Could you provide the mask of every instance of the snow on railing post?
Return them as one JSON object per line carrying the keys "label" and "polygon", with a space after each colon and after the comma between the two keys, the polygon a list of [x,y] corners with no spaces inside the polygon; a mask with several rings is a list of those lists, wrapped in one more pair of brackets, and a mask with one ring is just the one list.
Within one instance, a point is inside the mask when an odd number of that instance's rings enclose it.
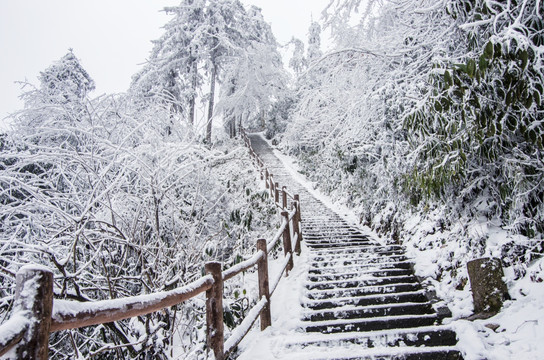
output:
{"label": "snow on railing post", "polygon": [[259,299],[265,296],[268,302],[264,307],[260,315],[261,330],[265,330],[269,326],[271,325],[270,298],[269,287],[268,264],[267,243],[266,239],[259,239],[257,242],[257,251],[261,250],[264,254],[262,258],[258,261],[258,272],[259,294]]}
{"label": "snow on railing post", "polygon": [[302,219],[301,214],[300,197],[299,194],[295,194],[293,197],[296,204],[296,208],[297,208],[296,214],[297,232],[299,236],[297,241],[302,242],[303,240],[302,232],[301,229],[301,223]]}
{"label": "snow on railing post", "polygon": [[294,265],[292,253],[291,238],[290,228],[289,221],[289,213],[286,211],[282,211],[281,216],[285,219],[286,223],[286,224],[285,228],[283,232],[283,239],[284,255],[286,256],[290,254],[291,254],[291,256],[288,262],[288,264],[286,268],[286,276],[288,276],[289,272],[293,269]]}
{"label": "snow on railing post", "polygon": [[205,268],[206,274],[211,275],[214,280],[214,284],[210,289],[206,291],[206,311],[207,333],[207,344],[209,349],[213,350],[216,360],[223,360],[224,354],[224,334],[223,311],[223,282],[221,268],[221,263],[217,262],[210,262],[205,264]]}
{"label": "snow on railing post", "polygon": [[293,228],[293,235],[296,239],[295,246],[294,250],[297,255],[301,255],[301,244],[300,240],[301,234],[300,235],[299,217],[297,203],[295,200],[292,204],[292,207],[295,211],[295,213],[292,220]]}
{"label": "snow on railing post", "polygon": [[275,203],[279,203],[279,184],[280,183],[276,182],[274,184],[274,197]]}
{"label": "snow on railing post", "polygon": [[269,180],[270,192],[270,196],[273,200],[274,196],[274,187],[273,176],[270,172],[269,176]]}
{"label": "snow on railing post", "polygon": [[283,210],[287,210],[287,195],[286,186],[283,186],[282,189],[282,208]]}
{"label": "snow on railing post", "polygon": [[268,189],[269,189],[270,185],[269,184],[269,174],[270,176],[268,169],[265,169],[265,188]]}
{"label": "snow on railing post", "polygon": [[17,359],[28,359],[43,360],[48,359],[48,347],[51,324],[53,301],[53,273],[48,269],[44,267],[36,265],[28,265],[21,268],[18,272],[16,278],[16,290],[14,308],[14,312],[20,312],[27,313],[33,322],[30,326],[28,332],[19,343],[16,350]]}

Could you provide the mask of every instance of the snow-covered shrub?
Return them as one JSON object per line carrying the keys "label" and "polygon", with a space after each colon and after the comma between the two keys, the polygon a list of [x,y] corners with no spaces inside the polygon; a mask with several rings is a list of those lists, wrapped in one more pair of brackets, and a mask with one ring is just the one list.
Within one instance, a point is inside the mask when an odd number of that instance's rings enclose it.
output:
{"label": "snow-covered shrub", "polygon": [[[268,234],[273,207],[266,204],[246,150],[240,142],[211,149],[195,141],[183,124],[173,120],[170,110],[159,102],[141,108],[129,96],[112,96],[91,100],[86,96],[69,99],[78,106],[53,99],[40,87],[25,95],[26,107],[15,118],[16,130],[5,137],[0,154],[0,277],[2,282],[0,312],[4,314],[9,311],[15,287],[15,273],[25,263],[38,263],[50,267],[55,273],[55,298],[79,301],[111,299],[171,289],[200,278],[205,261],[218,260],[228,266],[253,253],[257,239]],[[99,356],[103,358],[167,358],[173,346],[198,353],[203,351],[203,302],[196,299],[170,310],[119,322],[55,333],[51,337],[51,357],[56,359]],[[68,93],[72,87],[59,88],[60,93]]]}

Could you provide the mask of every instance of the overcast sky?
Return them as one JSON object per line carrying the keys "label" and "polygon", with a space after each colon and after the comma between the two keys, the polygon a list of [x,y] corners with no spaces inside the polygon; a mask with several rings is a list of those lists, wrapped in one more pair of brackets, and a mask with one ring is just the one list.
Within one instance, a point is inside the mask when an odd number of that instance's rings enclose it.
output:
{"label": "overcast sky", "polygon": [[[104,93],[124,92],[128,87],[132,76],[146,59],[152,46],[150,41],[159,37],[163,33],[161,28],[170,18],[160,11],[164,6],[179,5],[179,0],[0,0],[0,123],[7,114],[22,108],[22,104],[18,98],[21,93],[20,85],[15,84],[16,81],[26,81],[37,85],[37,77],[40,72],[67,53],[68,49],[72,48],[74,52],[96,83],[96,89],[92,95],[97,96]],[[279,42],[285,44],[293,35],[306,41],[311,15],[315,19],[319,19],[321,11],[330,0],[241,0],[246,4],[253,4],[262,8],[265,19],[270,23]]]}

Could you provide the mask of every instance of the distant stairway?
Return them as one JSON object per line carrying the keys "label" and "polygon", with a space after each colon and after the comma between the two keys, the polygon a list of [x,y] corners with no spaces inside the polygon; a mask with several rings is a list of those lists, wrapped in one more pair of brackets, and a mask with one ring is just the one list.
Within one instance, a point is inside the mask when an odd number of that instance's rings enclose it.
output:
{"label": "distant stairway", "polygon": [[462,355],[455,346],[457,342],[456,335],[447,325],[441,325],[443,318],[449,312],[436,308],[435,301],[430,300],[414,274],[410,260],[406,257],[403,247],[398,245],[383,245],[373,241],[314,197],[289,175],[266,142],[259,135],[251,135],[250,139],[255,150],[278,179],[300,194],[302,205],[304,242],[311,252],[309,256],[311,262],[306,282],[302,305],[304,309],[301,328],[292,335],[278,359],[309,359],[446,360],[462,359]]}

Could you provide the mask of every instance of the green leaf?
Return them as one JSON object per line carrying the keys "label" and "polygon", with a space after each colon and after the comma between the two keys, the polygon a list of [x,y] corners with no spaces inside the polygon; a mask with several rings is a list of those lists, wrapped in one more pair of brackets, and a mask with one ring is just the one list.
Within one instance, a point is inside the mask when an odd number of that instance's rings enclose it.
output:
{"label": "green leaf", "polygon": [[447,85],[446,88],[449,88],[452,84],[453,86],[453,81],[450,72],[446,70],[444,74],[444,79]]}
{"label": "green leaf", "polygon": [[476,64],[474,60],[473,59],[469,59],[467,62],[466,71],[469,77],[473,78],[475,74],[476,68]]}
{"label": "green leaf", "polygon": [[510,131],[514,131],[517,127],[517,120],[514,116],[510,115],[509,115],[506,120],[506,124],[508,128]]}
{"label": "green leaf", "polygon": [[521,67],[522,69],[526,69],[528,62],[528,52],[525,50],[524,50],[520,52],[519,57],[520,58],[522,62]]}
{"label": "green leaf", "polygon": [[490,40],[486,45],[484,50],[484,54],[485,58],[490,59],[494,58],[493,57],[494,51],[494,47],[492,42]]}
{"label": "green leaf", "polygon": [[499,58],[501,55],[501,45],[499,43],[495,43],[497,44],[494,44],[494,48],[493,55],[495,59]]}
{"label": "green leaf", "polygon": [[482,74],[484,74],[488,67],[488,63],[485,57],[484,56],[480,56],[479,61],[479,68],[482,72]]}

